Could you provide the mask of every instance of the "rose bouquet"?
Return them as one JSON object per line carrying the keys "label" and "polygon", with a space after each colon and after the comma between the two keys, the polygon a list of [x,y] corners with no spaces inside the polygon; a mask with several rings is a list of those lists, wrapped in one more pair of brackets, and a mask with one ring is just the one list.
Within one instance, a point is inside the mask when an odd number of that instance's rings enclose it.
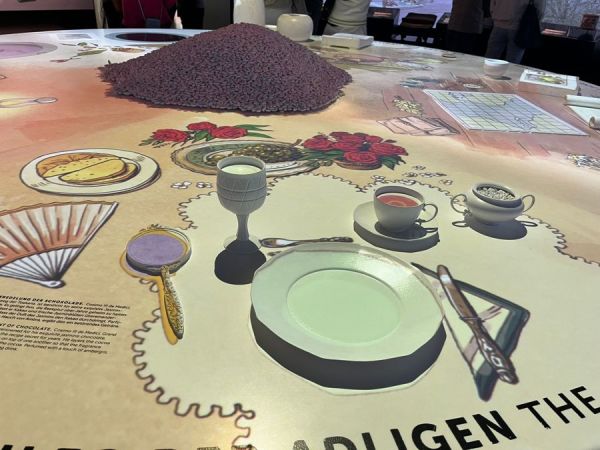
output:
{"label": "rose bouquet", "polygon": [[325,165],[335,163],[343,167],[354,169],[374,169],[384,165],[393,170],[397,164],[404,163],[401,156],[407,154],[406,150],[391,140],[385,140],[380,137],[361,133],[333,132],[328,135],[320,134],[306,140],[302,143],[304,156],[299,159],[308,160],[319,160]]}
{"label": "rose bouquet", "polygon": [[210,141],[214,139],[237,139],[243,137],[248,137],[271,138],[270,136],[262,133],[267,125],[255,125],[245,124],[233,126],[218,126],[212,122],[198,122],[187,125],[186,130],[168,129],[159,129],[153,132],[150,138],[143,140],[139,145],[151,145],[154,147],[160,147],[171,144],[171,146],[180,145],[202,141]]}

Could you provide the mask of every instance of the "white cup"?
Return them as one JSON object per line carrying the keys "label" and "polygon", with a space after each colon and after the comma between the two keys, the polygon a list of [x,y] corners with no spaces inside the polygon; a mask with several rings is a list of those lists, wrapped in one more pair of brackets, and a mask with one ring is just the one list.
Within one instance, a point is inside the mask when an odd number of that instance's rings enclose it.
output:
{"label": "white cup", "polygon": [[[422,223],[431,221],[436,217],[438,210],[434,204],[429,203],[425,203],[424,197],[417,191],[401,186],[386,186],[380,188],[375,191],[374,200],[374,208],[379,224],[385,229],[394,232],[407,230],[418,222]],[[419,219],[420,213],[428,206],[432,206],[435,210],[434,214],[427,220]],[[396,197],[397,201],[393,198]]]}
{"label": "white cup", "polygon": [[294,41],[302,42],[303,41],[308,41],[311,37],[313,29],[313,22],[310,16],[302,14],[281,14],[277,21],[277,29],[279,33]]}
{"label": "white cup", "polygon": [[495,78],[501,78],[507,71],[510,63],[507,61],[495,59],[484,59],[484,73],[489,76]]}

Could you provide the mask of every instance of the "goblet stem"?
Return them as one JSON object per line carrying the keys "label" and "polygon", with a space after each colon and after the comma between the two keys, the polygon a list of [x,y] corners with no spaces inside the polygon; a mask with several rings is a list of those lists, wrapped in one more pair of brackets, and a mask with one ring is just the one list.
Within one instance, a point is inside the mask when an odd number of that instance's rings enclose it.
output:
{"label": "goblet stem", "polygon": [[242,241],[248,241],[249,239],[248,226],[247,227],[248,219],[248,215],[241,215],[239,214],[235,216],[237,216],[238,224],[237,236],[237,240]]}

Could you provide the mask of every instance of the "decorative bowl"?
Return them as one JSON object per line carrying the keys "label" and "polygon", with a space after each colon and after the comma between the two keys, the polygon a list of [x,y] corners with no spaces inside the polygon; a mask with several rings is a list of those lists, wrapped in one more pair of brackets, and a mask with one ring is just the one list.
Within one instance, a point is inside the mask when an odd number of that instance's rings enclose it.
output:
{"label": "decorative bowl", "polygon": [[484,64],[484,73],[491,77],[500,78],[505,74],[508,69],[510,63],[506,61],[502,60],[494,59],[485,59]]}
{"label": "decorative bowl", "polygon": [[[476,183],[466,194],[458,194],[451,199],[451,205],[454,210],[462,214],[470,214],[477,220],[483,223],[492,225],[510,221],[515,219],[533,206],[535,202],[535,197],[530,194],[521,196],[512,189],[504,185],[491,182]],[[465,209],[461,210],[456,207],[455,202],[459,197],[464,197]],[[524,201],[528,196],[531,200],[530,206],[526,207]]]}
{"label": "decorative bowl", "polygon": [[281,14],[277,21],[277,31],[284,36],[285,36],[294,41],[302,42],[310,40],[313,30],[313,22],[310,16],[302,14]]}

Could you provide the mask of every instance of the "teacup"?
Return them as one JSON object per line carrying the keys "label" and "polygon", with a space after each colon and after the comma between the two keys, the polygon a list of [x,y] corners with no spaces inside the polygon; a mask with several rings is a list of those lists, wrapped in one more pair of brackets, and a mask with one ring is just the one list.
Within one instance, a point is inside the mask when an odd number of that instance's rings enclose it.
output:
{"label": "teacup", "polygon": [[[374,196],[374,209],[379,223],[384,229],[395,232],[407,230],[413,226],[418,222],[423,223],[431,221],[437,216],[438,210],[435,204],[425,203],[424,197],[417,191],[401,186],[385,186],[376,190]],[[434,214],[427,220],[421,219],[419,217],[421,213],[427,206],[432,206],[435,210]]]}

